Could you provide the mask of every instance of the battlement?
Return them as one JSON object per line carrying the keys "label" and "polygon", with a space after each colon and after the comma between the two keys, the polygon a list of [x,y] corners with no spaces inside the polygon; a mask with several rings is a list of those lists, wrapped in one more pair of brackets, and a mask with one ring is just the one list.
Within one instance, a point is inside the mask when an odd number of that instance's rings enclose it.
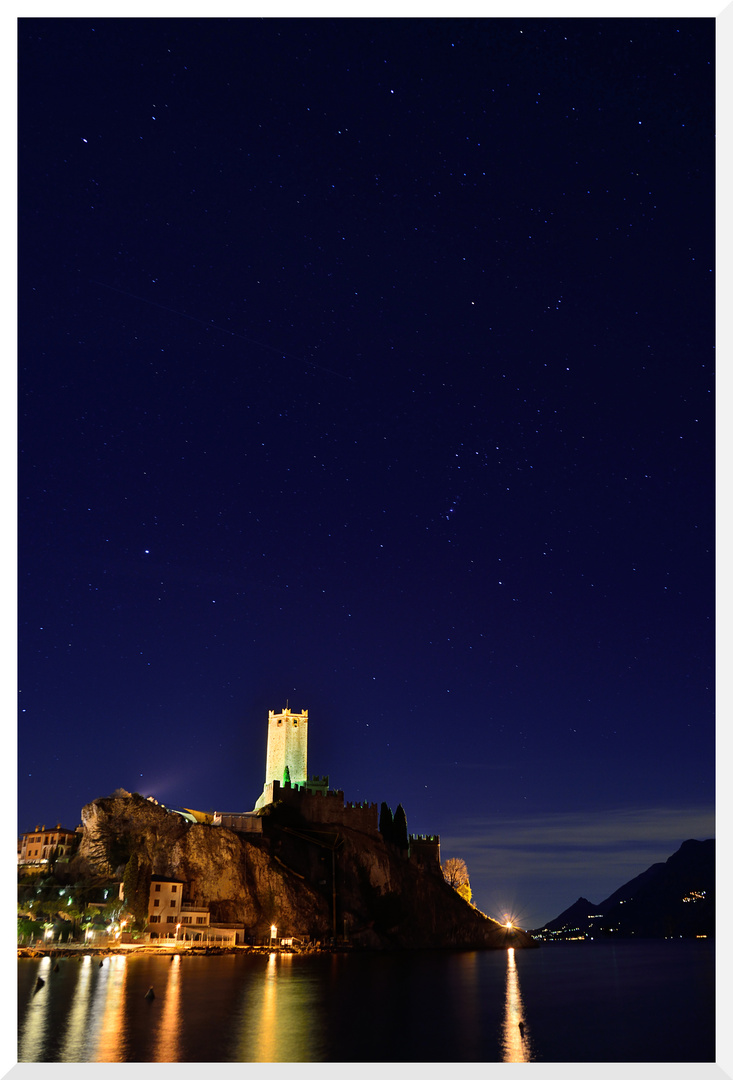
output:
{"label": "battlement", "polygon": [[435,873],[442,873],[440,861],[440,839],[438,835],[425,834],[409,835],[409,843],[410,859],[422,869]]}
{"label": "battlement", "polygon": [[[286,774],[292,783],[302,784],[307,782],[308,711],[294,712],[287,707],[278,713],[269,709],[265,786],[275,781],[282,781]],[[257,804],[258,809],[262,804],[263,794]]]}
{"label": "battlement", "polygon": [[284,708],[279,714],[273,710],[269,710],[268,718],[268,722],[275,721],[279,724],[292,722],[293,726],[297,726],[299,721],[306,724],[308,720],[308,710],[304,710],[299,713],[294,712],[288,708]]}
{"label": "battlement", "polygon": [[312,822],[322,824],[340,824],[369,834],[378,832],[378,808],[376,803],[354,802],[344,803],[344,791],[338,790],[309,789],[304,785],[275,781],[265,786],[260,806],[281,802],[294,807],[303,817]]}

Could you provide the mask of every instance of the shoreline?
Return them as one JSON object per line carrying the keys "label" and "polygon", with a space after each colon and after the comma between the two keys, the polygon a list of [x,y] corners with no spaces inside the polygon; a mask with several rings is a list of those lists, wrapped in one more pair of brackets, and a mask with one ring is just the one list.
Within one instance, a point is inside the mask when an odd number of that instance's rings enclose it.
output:
{"label": "shoreline", "polygon": [[120,955],[159,955],[163,956],[208,955],[228,955],[240,953],[268,955],[273,952],[288,954],[310,954],[349,951],[353,951],[350,945],[324,946],[320,945],[300,948],[289,946],[241,945],[217,947],[213,946],[185,946],[181,945],[159,946],[144,943],[109,946],[68,945],[52,946],[17,946],[17,959],[27,958],[36,959],[48,957],[62,958],[109,957]]}

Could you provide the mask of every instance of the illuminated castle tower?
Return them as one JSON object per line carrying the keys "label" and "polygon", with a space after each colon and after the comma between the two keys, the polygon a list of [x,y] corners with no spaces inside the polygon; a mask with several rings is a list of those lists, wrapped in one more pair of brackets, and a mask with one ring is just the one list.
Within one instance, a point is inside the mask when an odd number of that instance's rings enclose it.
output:
{"label": "illuminated castle tower", "polygon": [[265,786],[276,780],[283,782],[286,767],[288,769],[289,779],[292,784],[304,784],[307,780],[307,755],[308,711],[295,713],[286,707],[281,713],[275,714],[274,710],[269,711]]}
{"label": "illuminated castle tower", "polygon": [[282,785],[287,780],[292,785],[303,786],[307,784],[307,754],[308,712],[294,713],[287,707],[281,712],[276,714],[273,709],[269,711],[265,785],[262,793],[255,805],[256,810],[272,801],[272,784],[276,781]]}

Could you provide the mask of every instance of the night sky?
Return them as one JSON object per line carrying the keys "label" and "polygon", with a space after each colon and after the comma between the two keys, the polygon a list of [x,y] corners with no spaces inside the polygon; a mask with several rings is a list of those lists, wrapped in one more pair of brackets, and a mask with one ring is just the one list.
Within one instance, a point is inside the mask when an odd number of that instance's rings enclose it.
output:
{"label": "night sky", "polygon": [[688,839],[714,836],[715,20],[711,18],[461,19],[29,19],[19,20],[18,161],[18,587],[19,635],[18,832],[56,823],[75,828],[83,805],[122,786],[175,807],[249,811],[263,788],[268,709],[310,710],[309,773],[327,774],[348,800],[403,804],[411,833],[440,833],[442,857],[465,857],[477,906],[494,917],[510,910],[525,927],[538,927],[583,895],[595,903]]}

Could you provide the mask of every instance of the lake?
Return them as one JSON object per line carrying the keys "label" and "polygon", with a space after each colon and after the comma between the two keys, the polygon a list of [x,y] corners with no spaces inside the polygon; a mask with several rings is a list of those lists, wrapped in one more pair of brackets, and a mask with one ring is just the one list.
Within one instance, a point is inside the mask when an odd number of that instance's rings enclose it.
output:
{"label": "lake", "polygon": [[[104,957],[18,960],[18,1062],[713,1062],[715,1058],[715,949],[712,940],[640,941],[553,943],[529,951],[294,954],[271,953],[210,956],[129,954]],[[154,999],[145,998],[152,985]],[[39,975],[45,983],[36,990]]]}

